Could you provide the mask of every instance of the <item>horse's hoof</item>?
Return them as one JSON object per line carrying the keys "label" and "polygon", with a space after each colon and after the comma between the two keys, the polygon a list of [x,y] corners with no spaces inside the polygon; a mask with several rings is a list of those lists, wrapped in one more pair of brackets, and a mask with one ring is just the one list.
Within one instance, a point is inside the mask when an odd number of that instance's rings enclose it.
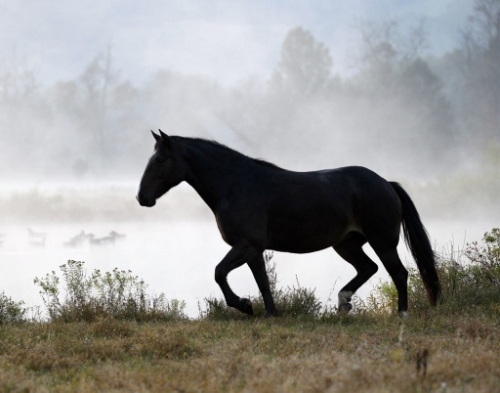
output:
{"label": "horse's hoof", "polygon": [[353,307],[351,303],[344,303],[339,306],[339,311],[342,312],[347,312],[351,311]]}
{"label": "horse's hoof", "polygon": [[408,319],[409,317],[409,315],[407,311],[400,311],[399,314],[400,318],[403,319]]}
{"label": "horse's hoof", "polygon": [[246,298],[242,298],[244,299],[240,299],[240,311],[241,311],[246,314],[252,316],[254,315],[253,308],[252,304],[250,300]]}
{"label": "horse's hoof", "polygon": [[269,312],[267,310],[264,316],[265,319],[276,317],[278,316],[278,315],[277,311]]}

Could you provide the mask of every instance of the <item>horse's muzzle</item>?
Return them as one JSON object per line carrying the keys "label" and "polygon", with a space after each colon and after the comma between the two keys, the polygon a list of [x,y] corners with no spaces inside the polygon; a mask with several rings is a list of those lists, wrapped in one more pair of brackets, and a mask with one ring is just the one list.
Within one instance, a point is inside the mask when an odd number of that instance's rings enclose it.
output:
{"label": "horse's muzzle", "polygon": [[155,205],[156,201],[154,198],[147,198],[140,192],[139,192],[136,197],[137,200],[141,206],[149,207],[153,207]]}

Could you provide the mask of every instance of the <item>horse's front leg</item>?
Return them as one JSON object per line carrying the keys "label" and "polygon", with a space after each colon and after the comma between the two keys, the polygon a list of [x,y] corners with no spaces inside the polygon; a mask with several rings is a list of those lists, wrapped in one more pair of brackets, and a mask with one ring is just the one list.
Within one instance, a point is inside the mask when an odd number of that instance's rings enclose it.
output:
{"label": "horse's front leg", "polygon": [[275,306],[274,302],[270,288],[269,279],[266,271],[266,267],[264,259],[262,253],[258,253],[257,257],[247,262],[253,274],[263,298],[265,306],[266,311],[265,318],[276,316],[278,315]]}
{"label": "horse's front leg", "polygon": [[249,299],[238,297],[231,289],[227,281],[228,274],[233,270],[239,267],[245,263],[255,259],[260,254],[257,250],[249,246],[234,246],[217,266],[215,270],[215,279],[222,291],[228,306],[233,307],[246,314],[253,315],[253,308]]}

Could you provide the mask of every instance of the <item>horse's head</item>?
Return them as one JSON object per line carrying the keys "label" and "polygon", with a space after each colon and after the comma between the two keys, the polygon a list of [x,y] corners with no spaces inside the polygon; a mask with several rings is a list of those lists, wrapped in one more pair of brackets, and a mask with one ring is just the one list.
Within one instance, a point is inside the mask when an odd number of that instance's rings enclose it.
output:
{"label": "horse's head", "polygon": [[160,135],[156,134],[152,131],[153,136],[156,141],[154,154],[150,158],[143,175],[140,184],[137,199],[141,206],[151,207],[155,205],[157,199],[184,180],[185,170],[185,163],[180,154],[179,148],[174,141],[174,140],[160,130]]}

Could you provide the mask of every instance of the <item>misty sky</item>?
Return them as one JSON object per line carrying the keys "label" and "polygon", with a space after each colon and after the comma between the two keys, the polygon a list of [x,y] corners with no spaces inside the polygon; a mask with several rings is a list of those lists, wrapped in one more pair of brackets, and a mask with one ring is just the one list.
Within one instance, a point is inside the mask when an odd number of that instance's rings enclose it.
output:
{"label": "misty sky", "polygon": [[13,52],[32,69],[36,69],[39,80],[45,82],[74,79],[79,76],[96,55],[103,52],[108,45],[112,46],[114,66],[121,71],[121,78],[141,82],[158,69],[169,69],[183,72],[207,75],[224,84],[235,84],[253,76],[267,78],[278,62],[281,45],[286,34],[290,29],[299,26],[311,31],[315,38],[328,46],[334,59],[333,73],[348,74],[356,62],[358,35],[354,27],[357,20],[369,19],[376,21],[392,18],[404,26],[425,18],[428,32],[431,38],[429,53],[440,54],[460,44],[460,32],[472,7],[472,0],[393,0],[373,1],[369,0],[339,1],[318,0],[298,1],[265,1],[261,0],[217,1],[193,0],[186,2],[149,0],[137,1],[125,0],[77,1],[65,2],[50,0],[0,0],[0,63],[10,58]]}

